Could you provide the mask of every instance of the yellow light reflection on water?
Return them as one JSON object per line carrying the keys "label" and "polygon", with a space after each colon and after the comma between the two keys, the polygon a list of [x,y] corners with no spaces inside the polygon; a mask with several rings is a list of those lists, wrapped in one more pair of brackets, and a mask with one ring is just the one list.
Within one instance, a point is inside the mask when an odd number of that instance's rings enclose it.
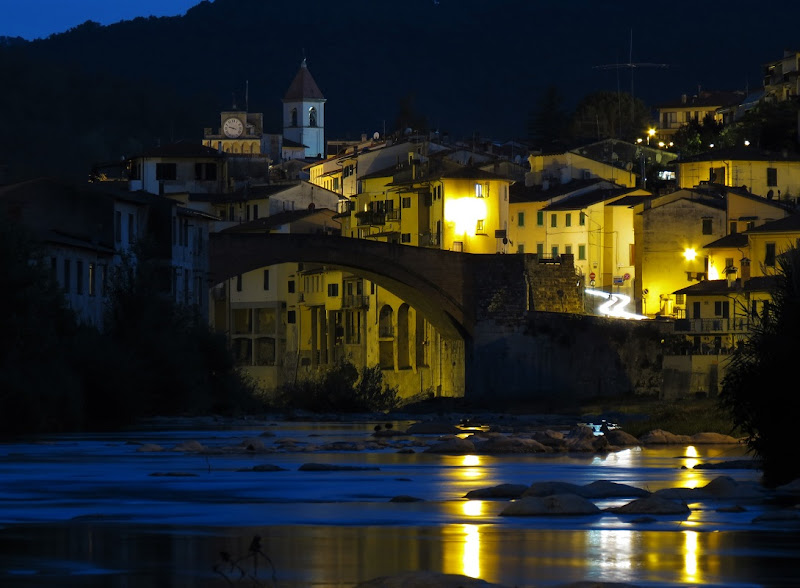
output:
{"label": "yellow light reflection on water", "polygon": [[475,578],[479,578],[481,573],[480,564],[480,543],[479,526],[470,524],[464,525],[465,539],[462,559],[463,575]]}
{"label": "yellow light reflection on water", "polygon": [[476,455],[465,455],[462,459],[462,468],[458,470],[458,474],[462,479],[473,480],[480,478],[484,476],[483,470],[480,466],[482,465],[481,457]]}
{"label": "yellow light reflection on water", "polygon": [[597,547],[596,552],[603,555],[593,561],[589,566],[596,566],[604,570],[628,570],[632,569],[633,543],[633,534],[626,530],[591,530],[588,539],[589,544]]}
{"label": "yellow light reflection on water", "polygon": [[704,476],[697,470],[693,469],[696,465],[700,463],[699,454],[697,450],[694,446],[688,446],[685,451],[685,456],[683,460],[683,465],[686,468],[681,470],[682,487],[693,488],[697,487]]}
{"label": "yellow light reflection on water", "polygon": [[479,500],[469,500],[461,504],[463,513],[467,516],[476,517],[481,516],[483,511],[483,501]]}
{"label": "yellow light reflection on water", "polygon": [[690,583],[694,583],[698,581],[698,533],[695,531],[684,531],[684,576],[683,580]]}

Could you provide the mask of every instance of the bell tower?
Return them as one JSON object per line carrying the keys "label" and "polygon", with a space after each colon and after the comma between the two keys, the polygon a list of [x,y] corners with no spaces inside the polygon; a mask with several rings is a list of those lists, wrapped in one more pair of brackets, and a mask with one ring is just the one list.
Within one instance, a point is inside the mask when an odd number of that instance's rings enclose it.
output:
{"label": "bell tower", "polygon": [[302,60],[301,66],[283,98],[283,138],[305,146],[305,158],[324,158],[326,153],[324,130],[324,105],[326,100],[307,68],[306,59]]}

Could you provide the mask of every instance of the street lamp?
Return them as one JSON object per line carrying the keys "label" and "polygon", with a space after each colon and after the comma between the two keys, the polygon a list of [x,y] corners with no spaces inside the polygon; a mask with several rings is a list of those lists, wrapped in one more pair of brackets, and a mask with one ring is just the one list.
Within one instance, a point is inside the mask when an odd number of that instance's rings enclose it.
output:
{"label": "street lamp", "polygon": [[648,147],[650,144],[650,139],[655,136],[656,132],[656,129],[651,127],[651,128],[648,129],[648,134],[647,141]]}

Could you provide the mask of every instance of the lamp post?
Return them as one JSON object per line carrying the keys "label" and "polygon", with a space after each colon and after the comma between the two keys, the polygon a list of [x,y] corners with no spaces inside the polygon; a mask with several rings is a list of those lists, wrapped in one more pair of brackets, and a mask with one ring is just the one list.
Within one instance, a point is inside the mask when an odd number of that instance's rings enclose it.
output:
{"label": "lamp post", "polygon": [[650,139],[655,136],[656,132],[656,129],[652,127],[648,129],[647,143],[648,147],[650,144]]}

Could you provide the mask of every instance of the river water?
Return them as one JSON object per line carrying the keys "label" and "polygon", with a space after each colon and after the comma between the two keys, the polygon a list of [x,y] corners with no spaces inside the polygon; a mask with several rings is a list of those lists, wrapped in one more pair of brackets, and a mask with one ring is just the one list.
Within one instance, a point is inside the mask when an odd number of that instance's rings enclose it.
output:
{"label": "river water", "polygon": [[[350,588],[362,580],[413,570],[461,574],[516,588],[550,587],[577,581],[625,582],[641,586],[800,587],[800,525],[796,521],[753,522],[756,517],[779,507],[768,502],[737,502],[742,512],[728,512],[731,501],[689,503],[689,516],[661,515],[647,519],[606,513],[591,516],[511,517],[498,515],[509,499],[466,500],[468,491],[508,483],[529,485],[538,481],[563,481],[581,485],[604,479],[648,489],[701,487],[722,474],[742,483],[757,483],[756,469],[693,470],[696,463],[733,461],[745,457],[744,447],[727,445],[641,447],[600,455],[579,454],[494,456],[433,454],[423,451],[434,436],[392,437],[389,446],[357,449],[337,443],[371,441],[376,421],[318,423],[267,420],[223,425],[206,422],[191,427],[153,426],[126,433],[49,436],[0,444],[0,587],[180,587],[275,586],[283,588]],[[349,467],[336,471],[307,471],[299,466],[310,463]],[[600,508],[625,504],[633,499],[595,500]],[[187,441],[200,442],[202,452],[177,450]],[[259,537],[260,555],[247,557],[255,536]],[[222,551],[238,562],[238,568],[223,560]],[[411,423],[397,421],[393,430],[403,430]],[[417,500],[392,501],[401,496]]]}

